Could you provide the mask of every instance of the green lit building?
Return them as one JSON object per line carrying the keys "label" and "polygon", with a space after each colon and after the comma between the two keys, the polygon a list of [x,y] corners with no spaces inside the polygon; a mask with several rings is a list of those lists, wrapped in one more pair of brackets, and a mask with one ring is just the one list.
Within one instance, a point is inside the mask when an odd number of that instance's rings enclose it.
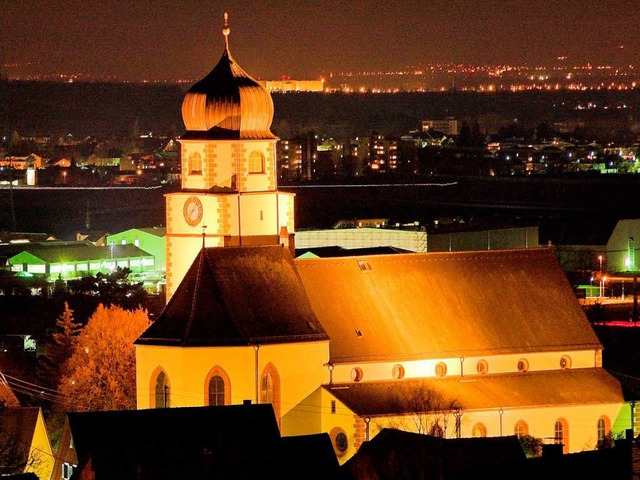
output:
{"label": "green lit building", "polygon": [[88,242],[51,242],[13,244],[0,246],[0,253],[7,257],[11,271],[40,276],[51,281],[58,279],[68,280],[98,273],[108,273],[118,268],[128,268],[135,274],[143,274],[148,271],[155,271],[154,256],[134,245],[118,245],[96,246]]}
{"label": "green lit building", "polygon": [[150,228],[135,228],[107,236],[107,245],[134,245],[154,256],[155,270],[164,272],[166,268],[166,261],[165,242],[166,228],[154,227]]}

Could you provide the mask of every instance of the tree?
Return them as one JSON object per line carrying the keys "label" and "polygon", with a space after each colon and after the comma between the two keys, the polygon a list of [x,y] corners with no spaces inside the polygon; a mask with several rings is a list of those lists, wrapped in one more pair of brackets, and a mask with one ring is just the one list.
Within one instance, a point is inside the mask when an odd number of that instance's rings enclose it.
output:
{"label": "tree", "polygon": [[460,429],[459,420],[462,416],[462,409],[456,400],[447,400],[439,393],[424,385],[419,385],[412,389],[393,389],[389,391],[389,401],[393,411],[406,411],[404,415],[388,422],[389,426],[396,429],[441,437],[446,435],[449,420],[453,420],[455,424],[456,434],[458,434]]}
{"label": "tree", "polygon": [[57,389],[61,379],[67,372],[67,365],[77,343],[78,337],[82,327],[80,323],[75,321],[73,311],[69,307],[68,303],[64,301],[64,308],[62,313],[58,316],[53,334],[51,339],[46,346],[46,354],[41,358],[39,366],[39,379],[53,389]]}
{"label": "tree", "polygon": [[98,296],[101,303],[106,306],[114,304],[126,309],[133,309],[145,304],[148,296],[142,282],[131,283],[128,278],[131,272],[130,268],[123,268],[119,267],[107,274],[100,272],[95,275],[89,275],[76,280],[69,280],[68,287],[71,292],[75,294],[88,294]]}
{"label": "tree", "polygon": [[133,311],[124,309],[116,305],[106,306],[99,304],[97,308],[78,337],[72,356],[69,360],[67,373],[63,378],[58,391],[67,398],[66,411],[114,410],[134,409],[136,405],[135,354],[133,342],[150,324],[147,312],[139,308]]}
{"label": "tree", "polygon": [[25,435],[20,432],[24,427],[22,420],[21,407],[13,408],[6,408],[2,407],[0,410],[0,476],[21,474],[27,472],[34,472],[39,476],[44,472],[40,472],[41,467],[43,467],[43,457],[44,453],[34,449],[24,440]]}
{"label": "tree", "polygon": [[543,439],[529,435],[523,435],[519,437],[520,443],[527,458],[538,457],[542,455],[542,451]]}

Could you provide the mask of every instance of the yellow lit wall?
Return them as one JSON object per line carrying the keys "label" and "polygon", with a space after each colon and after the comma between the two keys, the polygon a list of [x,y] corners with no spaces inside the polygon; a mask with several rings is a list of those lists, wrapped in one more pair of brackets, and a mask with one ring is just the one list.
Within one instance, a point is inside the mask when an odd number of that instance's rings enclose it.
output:
{"label": "yellow lit wall", "polygon": [[45,425],[42,411],[39,411],[33,438],[30,449],[29,458],[34,458],[34,464],[25,468],[25,473],[29,472],[33,472],[41,479],[49,479],[52,475],[54,463],[54,458],[53,453]]}
{"label": "yellow lit wall", "polygon": [[[277,371],[280,381],[281,399],[279,409],[284,418],[282,424],[283,432],[298,428],[289,424],[287,414],[300,400],[306,397],[326,379],[326,369],[322,366],[328,361],[328,341],[288,344],[262,345],[256,350],[254,346],[232,347],[177,347],[136,345],[137,408],[142,409],[152,407],[155,390],[155,378],[160,368],[168,375],[170,387],[170,405],[176,407],[205,405],[208,393],[206,382],[210,371],[218,365],[229,376],[231,404],[240,404],[246,399],[256,404],[256,382],[267,365],[272,364]],[[256,360],[258,376],[256,378]]]}
{"label": "yellow lit wall", "polygon": [[338,383],[351,382],[351,372],[354,367],[359,367],[363,373],[363,381],[382,380],[391,380],[393,365],[400,364],[404,369],[404,378],[415,378],[436,377],[435,368],[437,364],[443,362],[447,367],[446,377],[461,376],[468,378],[479,378],[482,374],[478,373],[477,365],[479,361],[484,360],[487,366],[485,373],[513,373],[518,371],[517,367],[519,360],[524,359],[528,362],[528,371],[557,370],[561,368],[560,362],[563,357],[568,357],[571,361],[567,368],[586,368],[601,367],[601,357],[596,350],[568,350],[564,351],[538,353],[498,355],[471,357],[438,358],[400,362],[376,362],[359,364],[355,363],[335,364],[333,374],[333,382]]}
{"label": "yellow lit wall", "polygon": [[[266,191],[275,190],[276,186],[275,167],[275,139],[263,140],[181,140],[182,150],[182,190],[206,190],[214,186],[234,188],[241,192],[252,191]],[[252,152],[259,152],[263,159],[263,169],[251,169],[249,160]],[[198,165],[199,169],[194,169],[193,165]],[[193,158],[199,159],[194,163]]]}
{"label": "yellow lit wall", "polygon": [[[294,194],[275,191],[238,194],[216,194],[181,192],[166,195],[166,204],[167,226],[165,239],[166,245],[166,270],[167,300],[171,297],[203,245],[203,231],[206,236],[204,243],[206,247],[219,247],[227,245],[260,244],[278,244],[278,235],[282,226],[286,226],[289,232],[294,232]],[[202,217],[194,226],[187,223],[184,214],[185,202],[195,195],[202,204]],[[247,237],[255,237],[253,241]]]}

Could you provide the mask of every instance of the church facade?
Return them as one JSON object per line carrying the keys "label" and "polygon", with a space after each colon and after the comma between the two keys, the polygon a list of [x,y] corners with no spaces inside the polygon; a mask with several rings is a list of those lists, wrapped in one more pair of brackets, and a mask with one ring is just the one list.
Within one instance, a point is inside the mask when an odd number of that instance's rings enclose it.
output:
{"label": "church facade", "polygon": [[283,436],[328,432],[341,463],[351,457],[361,445],[386,426],[449,437],[528,435],[562,445],[565,453],[591,449],[632,427],[633,410],[624,398],[620,383],[602,367],[603,349],[550,249],[398,254],[373,256],[303,259],[293,256],[294,196],[277,191],[275,172],[275,137],[269,131],[274,108],[268,92],[238,66],[229,53],[229,27],[224,24],[225,49],[218,65],[186,94],[182,109],[186,128],[183,138],[183,190],[167,196],[167,270],[168,302],[160,317],[136,340],[137,400],[139,409],[251,403],[271,403]]}

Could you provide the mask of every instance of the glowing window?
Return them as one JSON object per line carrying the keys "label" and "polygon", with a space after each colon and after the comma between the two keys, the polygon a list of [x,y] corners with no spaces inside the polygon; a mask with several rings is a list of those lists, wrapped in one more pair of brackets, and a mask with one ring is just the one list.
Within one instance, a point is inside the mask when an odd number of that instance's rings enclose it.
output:
{"label": "glowing window", "polygon": [[399,364],[397,364],[393,366],[392,371],[392,378],[396,379],[400,379],[404,377],[405,373],[404,367]]}
{"label": "glowing window", "polygon": [[477,373],[482,374],[484,374],[488,372],[488,363],[487,361],[483,359],[484,360],[479,360],[476,367],[477,369]]}
{"label": "glowing window", "polygon": [[609,418],[605,416],[603,416],[598,419],[597,426],[597,446],[599,447],[610,446],[611,438],[611,424]]}
{"label": "glowing window", "polygon": [[249,168],[249,173],[264,173],[265,167],[264,155],[259,151],[255,150],[250,153],[248,158]]}
{"label": "glowing window", "polygon": [[520,438],[529,434],[528,425],[524,420],[519,420],[516,424],[514,430],[514,434],[519,438]]}
{"label": "glowing window", "polygon": [[[274,411],[279,424],[281,420],[281,387],[280,376],[275,366],[270,362],[264,369],[260,379],[260,390],[259,403],[272,403]],[[230,404],[230,397],[227,398]]]}
{"label": "glowing window", "polygon": [[199,152],[194,152],[189,156],[188,161],[188,166],[187,171],[191,174],[202,174],[202,158]]}
{"label": "glowing window", "polygon": [[519,372],[527,372],[529,369],[529,362],[525,359],[520,359],[517,364],[517,368]]}
{"label": "glowing window", "polygon": [[602,367],[602,350],[597,350],[595,353],[595,366],[598,367]]}
{"label": "glowing window", "polygon": [[560,366],[562,369],[566,369],[571,367],[571,358],[568,356],[565,355],[561,357],[560,362]]}
{"label": "glowing window", "polygon": [[215,375],[210,379],[209,384],[208,390],[209,406],[221,406],[225,404],[225,386],[224,381],[221,376]]}
{"label": "glowing window", "polygon": [[568,453],[568,425],[565,419],[558,419],[554,425],[554,444],[563,444],[563,453]]}
{"label": "glowing window", "polygon": [[274,383],[272,374],[270,372],[266,372],[262,377],[261,386],[261,395],[262,403],[273,403],[274,399]]}
{"label": "glowing window", "polygon": [[486,437],[487,435],[487,431],[486,426],[482,423],[477,423],[473,426],[472,431],[472,437]]}
{"label": "glowing window", "polygon": [[155,385],[155,408],[168,408],[170,405],[170,388],[167,376],[163,370],[157,374]]}
{"label": "glowing window", "polygon": [[436,375],[442,377],[446,375],[447,373],[447,365],[443,362],[438,362],[435,367],[435,371]]}
{"label": "glowing window", "polygon": [[357,382],[361,381],[363,377],[363,373],[362,369],[358,367],[354,367],[351,371],[351,380],[355,382]]}

